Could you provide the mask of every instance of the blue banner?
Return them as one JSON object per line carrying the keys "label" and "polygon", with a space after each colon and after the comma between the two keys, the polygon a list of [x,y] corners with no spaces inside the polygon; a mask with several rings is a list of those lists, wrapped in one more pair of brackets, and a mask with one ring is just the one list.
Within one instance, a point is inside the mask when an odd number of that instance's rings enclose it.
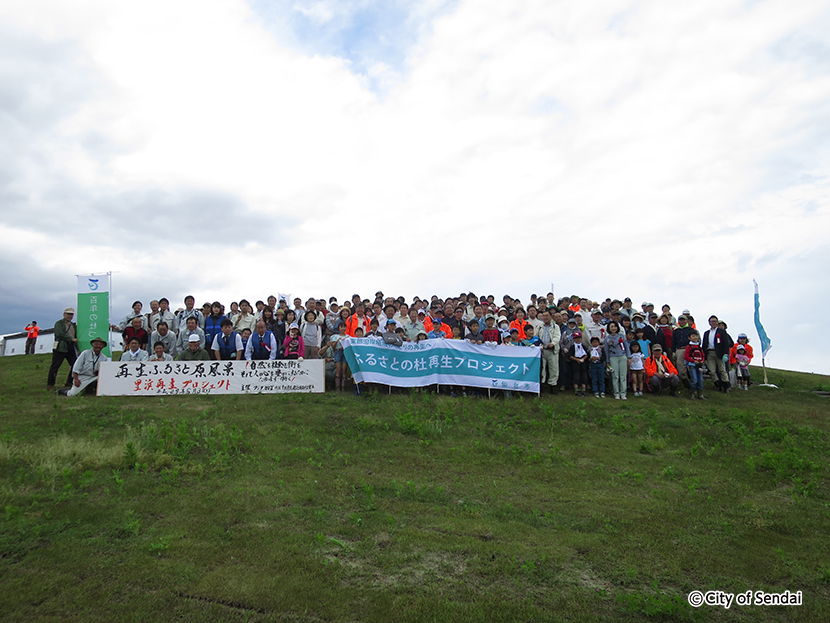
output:
{"label": "blue banner", "polygon": [[417,342],[405,342],[401,347],[385,344],[381,338],[348,338],[343,340],[344,354],[356,382],[369,382],[401,387],[420,387],[437,384],[531,392],[538,392],[540,384],[541,348],[501,345],[493,346],[475,345],[463,340],[434,339]]}
{"label": "blue banner", "polygon": [[753,279],[754,287],[754,304],[755,308],[754,315],[754,321],[761,345],[762,355],[765,358],[771,347],[771,341],[767,335],[760,321],[760,306],[759,291],[757,282]]}

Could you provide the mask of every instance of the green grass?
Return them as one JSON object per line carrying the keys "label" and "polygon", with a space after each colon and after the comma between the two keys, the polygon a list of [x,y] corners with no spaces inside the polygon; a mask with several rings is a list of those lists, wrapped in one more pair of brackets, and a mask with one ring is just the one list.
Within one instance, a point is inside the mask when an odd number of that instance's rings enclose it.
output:
{"label": "green grass", "polygon": [[[707,403],[667,397],[620,401],[562,396],[501,401],[414,395],[354,397],[349,394],[146,398],[60,398],[44,392],[47,356],[0,358],[0,620],[21,621],[641,621],[830,621],[830,494],[828,476],[830,401],[811,392],[828,384],[828,377],[771,370],[770,379],[781,391],[758,388],[725,396],[710,391]],[[689,607],[685,596],[693,590],[804,592],[802,607]]]}

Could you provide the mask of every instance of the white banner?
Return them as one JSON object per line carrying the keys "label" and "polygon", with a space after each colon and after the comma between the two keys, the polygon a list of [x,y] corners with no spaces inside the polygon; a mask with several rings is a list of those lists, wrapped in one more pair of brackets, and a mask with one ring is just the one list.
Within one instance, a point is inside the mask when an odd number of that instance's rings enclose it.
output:
{"label": "white banner", "polygon": [[271,361],[185,361],[163,362],[107,362],[100,365],[97,394],[113,396],[141,396],[207,394],[212,395],[233,394],[280,393],[323,393],[325,389],[324,361],[320,359],[303,361],[282,359]]}
{"label": "white banner", "polygon": [[110,273],[103,273],[101,274],[95,274],[77,275],[78,285],[78,294],[101,293],[110,292]]}

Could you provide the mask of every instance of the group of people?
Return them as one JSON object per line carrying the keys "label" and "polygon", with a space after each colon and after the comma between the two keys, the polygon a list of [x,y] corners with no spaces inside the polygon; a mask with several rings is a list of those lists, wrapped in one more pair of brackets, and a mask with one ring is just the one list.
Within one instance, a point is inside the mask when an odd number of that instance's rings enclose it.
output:
{"label": "group of people", "polygon": [[[707,319],[708,328],[701,334],[689,309],[675,317],[669,305],[663,305],[658,315],[652,302],[645,302],[636,310],[630,298],[597,302],[575,296],[556,299],[551,292],[543,297],[533,294],[526,305],[506,294],[498,304],[492,295],[479,297],[471,292],[442,300],[434,295],[430,299],[387,297],[378,291],[372,301],[356,295],[340,304],[337,299],[303,299],[271,296],[252,305],[245,299],[230,304],[229,309],[217,301],[196,308],[193,296],[184,297],[184,306],[173,312],[167,298],[151,301],[149,313],[138,300],[113,330],[121,331],[125,345],[120,361],[309,359],[324,358],[335,364],[335,390],[343,391],[350,376],[341,341],[347,337],[379,336],[392,345],[429,339],[457,339],[479,344],[504,344],[541,349],[541,386],[551,393],[572,389],[578,395],[592,394],[601,399],[608,393],[619,399],[667,390],[677,396],[682,383],[694,399],[703,399],[703,375],[707,372],[719,391],[729,392],[733,385],[747,390],[750,382],[749,364],[754,356],[746,334],[740,334],[736,343],[729,335],[726,324],[713,315]],[[74,395],[94,382],[107,340],[98,337],[77,361],[73,309],[67,308],[55,327],[55,347],[47,384],[51,390],[64,358],[73,368],[67,380],[67,395]]]}

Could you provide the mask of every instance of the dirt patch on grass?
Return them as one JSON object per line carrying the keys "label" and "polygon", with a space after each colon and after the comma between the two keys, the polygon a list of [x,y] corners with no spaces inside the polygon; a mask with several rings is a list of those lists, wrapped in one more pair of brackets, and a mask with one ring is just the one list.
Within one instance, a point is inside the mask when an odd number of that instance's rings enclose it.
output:
{"label": "dirt patch on grass", "polygon": [[[463,555],[440,551],[417,552],[402,556],[401,560],[394,564],[394,571],[387,570],[377,561],[370,558],[357,556],[351,550],[348,546],[335,550],[329,547],[324,556],[328,564],[339,564],[348,572],[342,581],[349,586],[370,586],[383,589],[421,586],[428,583],[454,584],[465,580],[468,563]],[[373,539],[382,551],[390,541],[389,534],[381,533]]]}
{"label": "dirt patch on grass", "polygon": [[565,565],[557,577],[557,581],[566,584],[571,584],[580,586],[592,591],[606,591],[610,592],[615,588],[613,584],[599,577],[590,565],[582,561],[577,561]]}

